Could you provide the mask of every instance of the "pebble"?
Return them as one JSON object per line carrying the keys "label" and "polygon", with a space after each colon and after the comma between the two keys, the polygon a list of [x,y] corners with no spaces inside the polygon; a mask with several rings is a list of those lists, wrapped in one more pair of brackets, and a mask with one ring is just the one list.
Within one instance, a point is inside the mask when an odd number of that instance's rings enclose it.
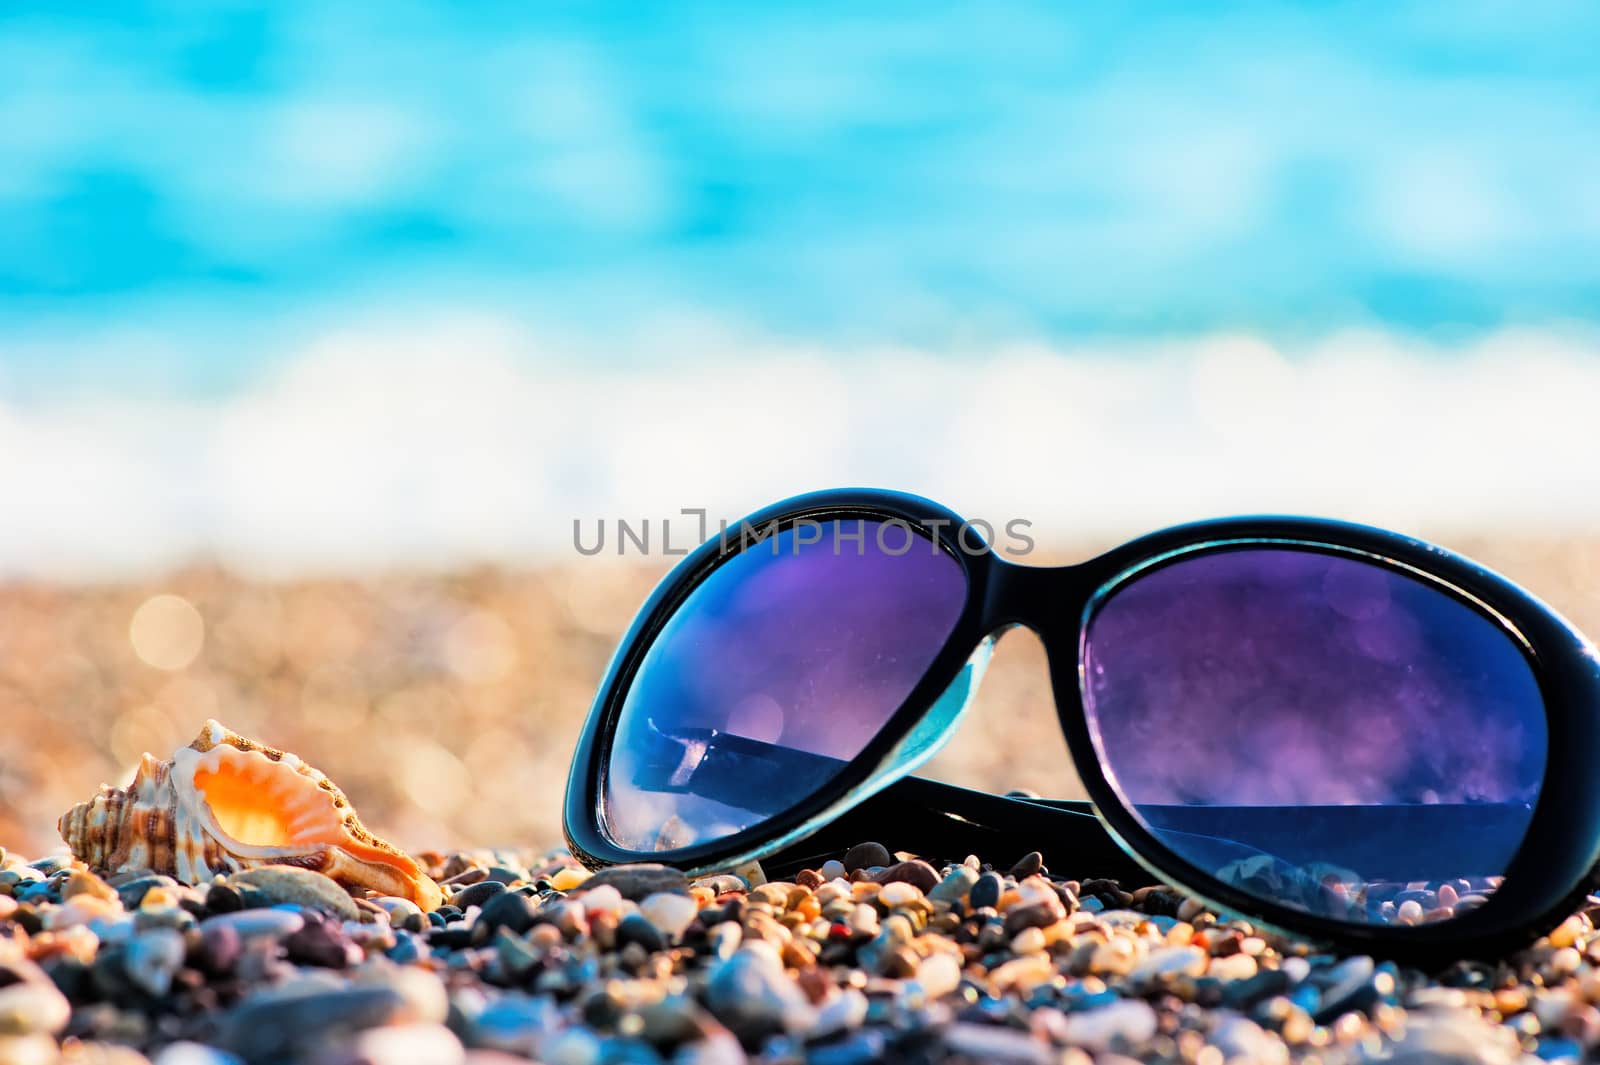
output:
{"label": "pebble", "polygon": [[1510,1031],[1489,1024],[1470,1011],[1436,1010],[1418,1012],[1409,1017],[1403,1031],[1393,1045],[1377,1055],[1365,1056],[1364,1061],[1383,1061],[1387,1065],[1512,1065],[1523,1060],[1516,1038]]}
{"label": "pebble", "polygon": [[1042,854],[1038,851],[1032,851],[1021,858],[1009,871],[1008,875],[1012,878],[1019,881],[1038,874],[1044,867]]}
{"label": "pebble", "polygon": [[499,881],[486,879],[480,882],[461,889],[450,900],[451,904],[464,911],[471,906],[481,906],[494,896],[505,892],[507,886]]}
{"label": "pebble", "polygon": [[314,1065],[465,1065],[466,1052],[459,1039],[449,1028],[436,1024],[408,1024],[366,1029],[358,1034],[346,1044],[317,1057]]}
{"label": "pebble", "polygon": [[1258,974],[1258,964],[1254,957],[1248,954],[1241,953],[1226,957],[1212,958],[1205,969],[1206,975],[1232,986],[1249,980]]}
{"label": "pebble", "polygon": [[604,1051],[601,1039],[593,1033],[578,1029],[569,1029],[545,1044],[541,1057],[546,1065],[597,1065],[601,1062]]}
{"label": "pebble", "polygon": [[1134,981],[1152,981],[1182,976],[1197,977],[1206,972],[1208,958],[1205,951],[1193,946],[1173,946],[1155,949],[1135,966],[1130,975]]}
{"label": "pebble", "polygon": [[890,1060],[887,1054],[888,1039],[882,1031],[869,1029],[852,1033],[846,1038],[832,1041],[808,1050],[806,1057],[807,1065],[873,1065]]}
{"label": "pebble", "polygon": [[923,893],[912,883],[901,881],[886,883],[877,897],[880,904],[891,908],[903,906],[923,898]]}
{"label": "pebble", "polygon": [[1065,907],[1054,896],[1036,902],[1016,905],[1006,912],[1003,926],[1006,935],[1013,936],[1023,929],[1033,927],[1047,927],[1066,917]]}
{"label": "pebble", "polygon": [[652,894],[662,892],[687,893],[689,881],[681,871],[664,865],[649,863],[638,863],[601,869],[585,880],[581,885],[586,894],[603,886],[611,886],[626,899],[637,902]]}
{"label": "pebble", "polygon": [[698,913],[698,907],[694,899],[681,894],[671,893],[656,893],[646,897],[639,904],[639,913],[652,924],[671,942],[679,942]]}
{"label": "pebble", "polygon": [[409,1022],[432,1023],[444,1023],[449,1015],[450,1003],[446,988],[438,975],[426,968],[406,966],[371,965],[355,973],[352,979],[353,986],[385,988],[397,994],[404,1005],[403,1018]]}
{"label": "pebble", "polygon": [[607,884],[596,886],[585,886],[584,890],[573,897],[574,901],[581,901],[588,914],[612,913],[622,911],[627,900],[615,886]]}
{"label": "pebble", "polygon": [[953,992],[959,987],[962,975],[960,962],[952,955],[945,953],[937,953],[923,960],[916,971],[916,982],[928,998],[937,999]]}
{"label": "pebble", "polygon": [[[1290,1061],[1496,1063],[1577,1060],[1600,1052],[1600,985],[1591,914],[1575,913],[1535,948],[1491,963],[1462,963],[1435,979],[1366,957],[1316,953],[1167,889],[1053,877],[1032,854],[1002,874],[973,859],[952,865],[896,856],[874,842],[808,870],[769,869],[771,884],[722,873],[695,879],[651,863],[587,874],[566,856],[480,851],[427,858],[452,900],[429,915],[402,897],[359,898],[306,870],[254,871],[196,887],[138,872],[106,879],[56,859],[47,870],[0,859],[0,980],[0,1065],[63,1064],[58,1039],[72,1046],[71,1065],[501,1065],[533,1058],[549,1065],[788,1065],[862,1065],[883,1060],[1124,1065],[1138,1061],[1282,1065]],[[1394,886],[1378,897],[1394,909],[1470,899],[1484,884]]]}
{"label": "pebble", "polygon": [[242,1057],[250,1065],[277,1065],[290,1057],[363,1029],[392,1023],[404,1017],[405,1001],[392,989],[378,987],[314,991],[294,994],[278,993],[260,995],[236,1007],[221,1019],[221,1045]]}
{"label": "pebble", "polygon": [[230,912],[206,918],[201,924],[202,932],[225,927],[232,929],[241,939],[263,936],[273,938],[283,938],[301,929],[306,923],[302,914],[293,910],[269,909],[255,909],[246,911]]}
{"label": "pebble", "polygon": [[540,904],[536,899],[517,892],[502,892],[488,901],[478,915],[477,926],[482,928],[485,936],[497,929],[504,928],[518,934],[528,931],[540,914]]}
{"label": "pebble", "polygon": [[646,950],[652,952],[664,949],[667,944],[667,939],[656,925],[640,913],[631,913],[623,917],[615,928],[615,940],[619,949],[634,943]]}
{"label": "pebble", "polygon": [[1147,1041],[1154,1035],[1158,1025],[1157,1012],[1147,1003],[1138,999],[1121,999],[1110,1004],[1085,1012],[1069,1015],[1063,1026],[1063,1031],[1069,1043],[1098,1053],[1110,1050],[1116,1041],[1135,1044]]}
{"label": "pebble", "polygon": [[879,867],[887,867],[893,862],[893,858],[887,848],[877,842],[863,842],[849,849],[841,860],[846,873],[852,873],[858,870]]}
{"label": "pebble", "polygon": [[227,913],[242,910],[244,905],[241,893],[235,888],[225,883],[213,883],[207,890],[205,902],[207,910],[213,914]]}
{"label": "pebble", "polygon": [[1010,949],[1014,954],[1021,955],[1033,953],[1044,950],[1047,945],[1046,935],[1040,927],[1030,927],[1022,930],[1011,940]]}
{"label": "pebble", "polygon": [[981,877],[977,871],[965,865],[955,865],[950,871],[928,894],[930,901],[957,903],[965,899]]}
{"label": "pebble", "polygon": [[1210,1031],[1210,1043],[1219,1049],[1228,1060],[1241,1059],[1254,1065],[1282,1065],[1289,1060],[1288,1047],[1279,1039],[1249,1019],[1238,1015],[1223,1014]]}
{"label": "pebble", "polygon": [[566,892],[571,891],[585,882],[591,875],[588,870],[570,867],[561,870],[548,881],[555,891]]}
{"label": "pebble", "polygon": [[1321,997],[1313,1014],[1314,1020],[1320,1024],[1326,1024],[1349,1012],[1369,1010],[1394,991],[1394,979],[1388,971],[1375,969],[1372,958],[1362,956],[1353,958],[1342,967],[1346,971]]}
{"label": "pebble", "polygon": [[742,1040],[748,1043],[785,1030],[804,1027],[811,1011],[804,994],[784,970],[775,953],[750,944],[743,947],[713,967],[706,984],[706,1004],[713,1014]]}
{"label": "pebble", "polygon": [[751,887],[750,883],[743,878],[733,874],[715,874],[694,880],[691,886],[705,888],[714,898],[730,892],[747,892]]}
{"label": "pebble", "polygon": [[80,869],[69,872],[65,880],[61,885],[59,894],[62,901],[81,895],[90,895],[109,901],[120,901],[119,893],[99,877],[89,871]]}
{"label": "pebble", "polygon": [[388,915],[392,926],[412,931],[422,931],[426,922],[423,912],[417,904],[410,899],[396,896],[380,896],[371,900]]}
{"label": "pebble", "polygon": [[[477,1047],[485,1047],[513,1054],[531,1056],[548,1042],[557,1031],[560,1021],[553,1001],[548,998],[535,998],[516,992],[495,998],[469,1019],[466,1025],[470,1043]],[[592,1040],[591,1046],[598,1050],[598,1040],[590,1033],[582,1033]]]}
{"label": "pebble", "polygon": [[1055,1059],[1046,1044],[1028,1032],[986,1024],[956,1023],[944,1032],[944,1041],[951,1050],[971,1061],[990,1063],[997,1065],[1047,1065]]}
{"label": "pebble", "polygon": [[320,917],[311,917],[301,928],[284,939],[284,946],[288,958],[295,963],[336,969],[358,964],[364,956],[361,948],[352,942],[337,923]]}
{"label": "pebble", "polygon": [[262,893],[273,902],[296,905],[320,910],[343,920],[359,920],[360,912],[349,894],[328,878],[312,871],[290,866],[272,865],[237,872],[228,877],[228,884],[235,888],[251,888]]}
{"label": "pebble", "polygon": [[41,973],[38,978],[32,978],[0,988],[0,1035],[13,1036],[52,1035],[61,1031],[67,1025],[71,1012],[71,1004],[65,995]]}
{"label": "pebble", "polygon": [[240,1059],[233,1055],[203,1044],[185,1041],[180,1041],[168,1045],[153,1058],[152,1065],[239,1065]]}
{"label": "pebble", "polygon": [[920,894],[932,890],[940,881],[939,875],[930,863],[920,860],[893,863],[872,877],[874,882],[887,885],[904,884],[914,887]]}
{"label": "pebble", "polygon": [[971,908],[976,909],[997,907],[1004,888],[1004,881],[996,874],[991,872],[980,875],[969,891],[968,901]]}
{"label": "pebble", "polygon": [[867,998],[858,988],[846,988],[829,1000],[817,1011],[814,1023],[809,1033],[812,1038],[820,1038],[859,1027],[867,1016],[869,1005]]}
{"label": "pebble", "polygon": [[243,939],[233,925],[212,920],[201,926],[200,943],[196,953],[196,960],[203,971],[215,976],[225,975],[231,972],[243,950]]}
{"label": "pebble", "polygon": [[158,928],[139,933],[124,947],[123,962],[124,970],[132,983],[150,995],[158,998],[167,994],[172,984],[173,979],[185,958],[186,946],[183,934],[172,929]]}

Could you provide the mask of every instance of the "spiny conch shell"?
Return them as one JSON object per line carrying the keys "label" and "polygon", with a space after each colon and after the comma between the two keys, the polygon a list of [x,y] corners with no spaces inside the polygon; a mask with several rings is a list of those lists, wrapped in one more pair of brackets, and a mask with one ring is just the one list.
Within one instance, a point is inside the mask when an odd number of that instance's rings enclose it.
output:
{"label": "spiny conch shell", "polygon": [[288,865],[319,872],[342,884],[408,898],[427,911],[442,904],[442,891],[413,858],[367,831],[337,785],[297,756],[252,742],[210,719],[192,744],[179,749],[168,762],[145,753],[130,786],[121,789],[103,785],[95,798],[74,807],[60,818],[57,826],[76,857],[98,871],[109,873],[149,869],[194,884],[206,884],[214,875],[267,865]]}

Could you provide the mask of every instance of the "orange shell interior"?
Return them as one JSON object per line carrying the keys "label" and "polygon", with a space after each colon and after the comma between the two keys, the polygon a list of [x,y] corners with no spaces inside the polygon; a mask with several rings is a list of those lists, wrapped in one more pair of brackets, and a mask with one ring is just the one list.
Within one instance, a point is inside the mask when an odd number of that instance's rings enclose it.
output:
{"label": "orange shell interior", "polygon": [[243,846],[293,849],[346,843],[343,826],[330,796],[311,779],[261,754],[221,745],[201,756],[196,765],[192,783],[204,798],[221,832]]}

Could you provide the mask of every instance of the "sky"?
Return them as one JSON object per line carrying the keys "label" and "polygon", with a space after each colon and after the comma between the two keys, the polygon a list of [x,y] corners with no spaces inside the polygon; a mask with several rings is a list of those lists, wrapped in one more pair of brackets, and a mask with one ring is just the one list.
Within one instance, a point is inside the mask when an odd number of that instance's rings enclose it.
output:
{"label": "sky", "polygon": [[[1031,509],[1063,534],[1245,509],[1294,509],[1421,524],[1600,521],[1587,397],[1600,395],[1600,9],[1585,4],[1195,5],[833,5],[82,4],[8,3],[0,15],[0,494],[18,514],[0,530],[0,571],[84,574],[169,564],[197,553],[283,568],[559,552],[571,519],[707,504],[739,510],[823,484],[882,483],[922,490],[960,508]],[[113,515],[126,536],[110,549],[95,533]]]}

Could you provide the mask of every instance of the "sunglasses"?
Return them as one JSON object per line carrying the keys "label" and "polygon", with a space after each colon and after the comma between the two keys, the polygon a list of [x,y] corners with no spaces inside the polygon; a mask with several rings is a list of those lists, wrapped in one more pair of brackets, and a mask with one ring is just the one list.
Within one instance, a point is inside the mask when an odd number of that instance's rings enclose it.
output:
{"label": "sunglasses", "polygon": [[[1133,886],[1159,879],[1228,912],[1329,945],[1415,961],[1491,955],[1527,944],[1566,916],[1600,881],[1600,658],[1591,642],[1531,595],[1474,563],[1401,534],[1327,520],[1252,516],[1189,524],[1148,535],[1079,565],[1035,568],[1004,559],[960,516],[920,497],[877,490],[837,490],[795,497],[754,514],[686,556],[648,599],[613,659],[577,745],[566,796],[565,831],[575,857],[592,867],[648,860],[706,873],[757,862],[774,879],[878,837],[926,857],[1008,862],[1037,849],[1051,866]],[[1044,642],[1062,730],[1087,802],[1004,797],[908,776],[953,734],[1001,632],[1020,624]]]}

